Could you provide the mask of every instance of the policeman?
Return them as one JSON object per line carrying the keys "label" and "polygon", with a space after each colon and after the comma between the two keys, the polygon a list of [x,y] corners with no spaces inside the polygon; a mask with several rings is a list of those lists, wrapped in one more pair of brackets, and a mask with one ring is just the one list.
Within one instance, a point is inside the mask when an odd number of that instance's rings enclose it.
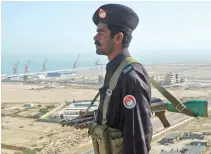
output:
{"label": "policeman", "polygon": [[[126,66],[122,72],[114,89],[111,94],[106,119],[107,117],[107,127],[121,130],[123,141],[122,145],[123,147],[122,151],[117,153],[132,154],[148,154],[151,148],[152,128],[150,119],[151,117],[150,105],[151,99],[151,90],[149,77],[144,67],[140,64],[136,63],[131,64]],[[107,4],[98,8],[95,12],[92,19],[97,28],[97,33],[94,37],[96,48],[96,53],[99,55],[103,55],[107,56],[109,61],[106,67],[106,73],[103,87],[100,90],[100,102],[96,121],[100,126],[103,122],[103,112],[104,100],[109,87],[109,82],[113,74],[122,61],[126,58],[130,56],[128,48],[132,38],[132,33],[137,26],[139,21],[137,14],[130,8],[126,6],[118,4]]]}

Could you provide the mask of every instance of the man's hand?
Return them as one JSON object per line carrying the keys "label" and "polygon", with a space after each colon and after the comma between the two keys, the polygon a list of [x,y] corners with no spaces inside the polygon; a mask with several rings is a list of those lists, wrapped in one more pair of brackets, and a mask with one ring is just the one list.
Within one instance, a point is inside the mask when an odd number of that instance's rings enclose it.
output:
{"label": "man's hand", "polygon": [[[79,129],[83,129],[88,128],[88,124],[80,124],[82,125],[74,126],[77,130]],[[84,110],[80,110],[79,112],[79,116],[85,115],[89,112],[85,109]]]}
{"label": "man's hand", "polygon": [[87,114],[88,112],[85,108],[84,110],[80,110],[79,112],[79,116]]}
{"label": "man's hand", "polygon": [[80,124],[82,125],[74,126],[74,128],[78,130],[79,129],[84,129],[88,128],[89,125],[87,124]]}

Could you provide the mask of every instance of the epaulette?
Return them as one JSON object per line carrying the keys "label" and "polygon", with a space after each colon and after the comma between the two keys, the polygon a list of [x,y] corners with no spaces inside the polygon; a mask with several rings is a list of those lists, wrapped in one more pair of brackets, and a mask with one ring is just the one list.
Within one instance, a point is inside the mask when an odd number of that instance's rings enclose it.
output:
{"label": "epaulette", "polygon": [[123,69],[123,72],[124,74],[128,73],[133,70],[133,69],[132,65],[129,65]]}

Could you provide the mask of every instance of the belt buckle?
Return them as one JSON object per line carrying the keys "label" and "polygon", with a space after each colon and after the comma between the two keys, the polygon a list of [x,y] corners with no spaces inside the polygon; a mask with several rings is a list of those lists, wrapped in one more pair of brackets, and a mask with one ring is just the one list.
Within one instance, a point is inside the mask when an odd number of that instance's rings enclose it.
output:
{"label": "belt buckle", "polygon": [[112,94],[112,90],[111,89],[107,89],[106,92],[106,94],[110,96]]}
{"label": "belt buckle", "polygon": [[176,109],[180,112],[181,112],[187,107],[183,104],[178,104],[176,107]]}
{"label": "belt buckle", "polygon": [[104,119],[102,119],[102,125],[107,125],[107,121]]}

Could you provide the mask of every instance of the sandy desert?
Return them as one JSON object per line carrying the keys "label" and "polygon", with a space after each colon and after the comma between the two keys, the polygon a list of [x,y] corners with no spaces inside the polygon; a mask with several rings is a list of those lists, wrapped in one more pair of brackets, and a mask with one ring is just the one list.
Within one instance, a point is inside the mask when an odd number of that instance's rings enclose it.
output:
{"label": "sandy desert", "polygon": [[[81,130],[77,130],[71,127],[61,127],[61,125],[57,123],[38,122],[36,119],[38,115],[45,111],[45,113],[51,110],[60,104],[66,101],[79,100],[91,100],[97,92],[97,89],[87,89],[75,86],[64,87],[60,86],[52,89],[40,90],[38,89],[43,87],[43,85],[34,85],[19,83],[1,83],[1,116],[2,150],[2,154],[18,154],[29,149],[34,150],[39,154],[64,154],[68,153],[75,154],[81,154],[91,149],[92,147],[91,138],[87,134],[87,129]],[[181,100],[194,99],[198,99],[211,100],[211,83],[207,82],[205,87],[200,87],[185,85],[186,86],[171,87],[167,88],[172,94]],[[208,79],[207,68],[204,70],[200,70],[197,77],[201,80],[211,80],[211,75]],[[157,90],[152,87],[152,96],[161,98],[166,100]],[[24,107],[25,103],[37,104],[35,107]],[[156,69],[150,71],[156,72]],[[199,81],[196,85],[200,85]],[[203,73],[205,74],[203,79]],[[168,115],[173,113],[167,113]],[[158,117],[152,117],[156,119]],[[207,124],[207,121],[203,122]],[[187,73],[184,75],[188,76]]]}

